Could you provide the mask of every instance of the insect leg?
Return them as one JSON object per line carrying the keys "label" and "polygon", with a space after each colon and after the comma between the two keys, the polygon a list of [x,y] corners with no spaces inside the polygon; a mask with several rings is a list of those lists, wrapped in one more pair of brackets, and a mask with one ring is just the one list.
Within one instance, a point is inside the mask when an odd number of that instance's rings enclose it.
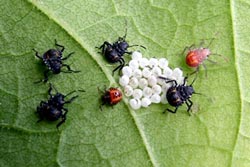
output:
{"label": "insect leg", "polygon": [[167,109],[163,112],[165,113],[167,111],[175,114],[177,111],[178,107],[176,107],[174,111],[170,109]]}
{"label": "insect leg", "polygon": [[35,52],[35,56],[39,58],[40,59],[44,59],[39,55],[38,51],[34,50],[36,49],[31,49]]}
{"label": "insect leg", "polygon": [[55,41],[55,45],[61,47],[62,48],[61,51],[62,53],[64,51],[65,47],[61,45],[58,44],[56,38]]}
{"label": "insect leg", "polygon": [[66,60],[73,54],[75,53],[73,52],[72,52],[64,58],[60,59],[62,60]]}
{"label": "insect leg", "polygon": [[[187,110],[187,112],[189,112],[193,104],[193,102],[190,99],[188,99],[188,102],[187,101],[185,102],[188,108]],[[190,102],[188,103],[188,102]],[[190,103],[190,104],[189,104]]]}
{"label": "insect leg", "polygon": [[112,72],[112,76],[113,75],[115,74],[113,73],[119,69],[119,75],[121,70],[124,66],[125,64],[125,62],[123,58],[120,58],[119,63],[121,64],[115,68]]}
{"label": "insect leg", "polygon": [[76,71],[71,69],[69,65],[65,64],[62,64],[62,66],[64,66],[69,70],[67,71],[63,71],[61,72],[67,73],[71,73],[72,72],[77,73],[81,71]]}
{"label": "insect leg", "polygon": [[59,126],[63,124],[66,120],[66,114],[68,113],[68,109],[64,108],[62,109],[65,110],[65,113],[61,116],[62,120],[58,123],[56,127],[57,127],[58,130]]}

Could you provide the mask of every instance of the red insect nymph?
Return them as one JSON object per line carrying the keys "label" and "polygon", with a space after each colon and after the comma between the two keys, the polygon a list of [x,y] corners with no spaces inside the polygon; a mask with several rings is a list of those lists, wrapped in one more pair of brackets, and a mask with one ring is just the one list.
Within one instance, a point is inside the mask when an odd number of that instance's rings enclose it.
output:
{"label": "red insect nymph", "polygon": [[103,105],[107,104],[112,106],[113,105],[117,104],[118,103],[122,100],[122,93],[119,89],[111,87],[112,88],[110,88],[104,92],[103,93],[102,98],[101,96],[102,103],[100,107],[101,111],[102,109],[102,105]]}
{"label": "red insect nymph", "polygon": [[207,48],[200,48],[198,49],[191,50],[187,53],[186,60],[186,64],[191,67],[199,67],[200,63],[201,65],[202,63],[211,53],[211,51]]}
{"label": "red insect nymph", "polygon": [[[186,55],[186,63],[189,67],[196,68],[196,69],[197,70],[190,74],[197,73],[199,70],[199,66],[202,64],[205,69],[205,72],[207,76],[207,72],[206,65],[203,63],[206,59],[211,62],[212,63],[216,64],[217,63],[207,58],[211,55],[223,56],[222,55],[214,53],[211,52],[209,48],[214,39],[215,38],[212,38],[207,47],[204,47],[194,48],[194,45],[189,46],[191,47],[186,47],[183,52],[184,54],[187,49],[188,51]],[[225,57],[224,59],[227,61],[228,61]],[[203,41],[202,43],[199,45],[202,45]]]}

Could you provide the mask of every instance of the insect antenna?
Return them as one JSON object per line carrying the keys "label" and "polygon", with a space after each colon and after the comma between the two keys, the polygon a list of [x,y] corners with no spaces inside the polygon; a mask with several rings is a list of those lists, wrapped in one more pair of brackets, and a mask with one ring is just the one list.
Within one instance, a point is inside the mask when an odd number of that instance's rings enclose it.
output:
{"label": "insect antenna", "polygon": [[127,26],[128,24],[126,18],[125,21],[125,35],[121,38],[126,39],[127,33]]}
{"label": "insect antenna", "polygon": [[142,45],[138,45],[134,44],[136,45],[132,45],[128,46],[131,47],[138,46],[143,48],[146,49],[146,47]]}
{"label": "insect antenna", "polygon": [[65,95],[65,97],[69,96],[69,95],[74,93],[77,92],[85,92],[85,90],[81,89],[77,90],[72,91]]}

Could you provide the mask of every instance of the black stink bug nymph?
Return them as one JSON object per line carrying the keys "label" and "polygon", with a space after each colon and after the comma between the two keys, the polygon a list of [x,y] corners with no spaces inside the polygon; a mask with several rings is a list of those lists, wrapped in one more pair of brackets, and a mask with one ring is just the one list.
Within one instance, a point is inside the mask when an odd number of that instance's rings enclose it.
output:
{"label": "black stink bug nymph", "polygon": [[61,121],[56,125],[57,129],[60,125],[66,121],[66,116],[68,112],[68,109],[64,107],[65,104],[70,103],[79,96],[74,96],[68,100],[65,100],[66,97],[71,94],[77,91],[73,91],[69,93],[66,95],[64,95],[60,93],[54,88],[56,92],[56,94],[54,95],[52,95],[52,87],[51,83],[48,91],[49,97],[48,101],[41,101],[39,106],[37,108],[37,112],[40,118],[37,122],[41,122],[40,121],[45,119],[49,121],[55,121],[61,118]]}
{"label": "black stink bug nymph", "polygon": [[127,28],[125,34],[123,37],[119,37],[117,41],[112,44],[106,41],[99,47],[95,47],[101,49],[101,52],[102,54],[109,63],[115,63],[119,62],[121,64],[115,68],[112,72],[112,75],[114,75],[114,72],[117,70],[119,70],[119,74],[122,68],[123,68],[125,64],[125,60],[123,58],[124,54],[132,54],[132,52],[130,52],[126,49],[130,48],[128,47],[139,46],[145,49],[146,49],[144,46],[140,45],[129,45],[126,40],[127,30]]}
{"label": "black stink bug nymph", "polygon": [[176,80],[171,80],[167,78],[163,77],[159,77],[160,79],[164,79],[166,82],[167,83],[173,83],[173,85],[167,90],[166,97],[168,102],[171,106],[175,107],[175,110],[167,109],[162,113],[164,113],[167,111],[172,113],[176,113],[179,107],[184,103],[186,104],[188,108],[187,109],[188,114],[190,110],[193,104],[193,103],[190,99],[193,93],[194,94],[199,94],[195,92],[192,85],[196,79],[196,77],[191,84],[186,86],[187,78],[186,76],[184,79],[184,80],[183,84],[179,85],[178,85]]}
{"label": "black stink bug nymph", "polygon": [[[38,52],[34,49],[36,57],[37,57],[42,60],[44,65],[46,65],[48,69],[47,68],[44,72],[44,79],[37,82],[36,83],[42,82],[47,82],[48,80],[48,74],[50,71],[54,74],[58,74],[61,72],[68,73],[72,73],[72,72],[76,73],[81,71],[75,71],[71,69],[69,65],[63,63],[63,61],[68,59],[74,52],[71,52],[70,54],[63,58],[62,55],[63,52],[65,48],[64,46],[57,44],[57,42],[55,39],[55,45],[58,47],[60,47],[60,49],[50,49],[43,54],[43,56],[40,56]],[[66,67],[67,69],[67,71],[63,71],[62,68],[62,67]]]}

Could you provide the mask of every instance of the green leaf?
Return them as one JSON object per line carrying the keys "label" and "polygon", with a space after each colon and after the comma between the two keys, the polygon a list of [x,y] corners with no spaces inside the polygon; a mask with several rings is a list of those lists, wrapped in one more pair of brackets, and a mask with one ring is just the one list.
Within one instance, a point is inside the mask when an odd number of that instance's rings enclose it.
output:
{"label": "green leaf", "polygon": [[[0,141],[0,166],[137,166],[217,166],[250,166],[250,123],[250,97],[249,46],[250,20],[249,2],[241,0],[202,1],[194,0],[184,1],[180,0],[130,1],[113,0],[93,1],[73,0],[75,1],[26,0],[18,1],[0,1],[0,123],[1,136]],[[148,48],[141,51],[145,57],[167,57],[172,68],[181,67],[185,74],[192,72],[185,64],[184,55],[180,55],[184,48],[193,44],[199,45],[202,39],[216,38],[209,47],[213,53],[221,54],[230,61],[225,61],[222,57],[214,55],[208,58],[219,63],[216,64],[206,62],[208,77],[202,67],[194,86],[195,90],[203,95],[193,95],[192,100],[194,104],[192,117],[187,114],[185,105],[179,108],[177,114],[161,114],[170,105],[152,105],[148,108],[134,111],[128,106],[127,99],[112,108],[104,106],[102,113],[99,108],[100,103],[98,87],[102,89],[106,86],[118,86],[118,75],[112,76],[112,70],[115,66],[108,64],[95,47],[100,45],[106,40],[112,42],[124,34],[127,27],[127,39],[130,44],[140,44]],[[33,84],[43,78],[44,69],[32,50],[34,47],[41,54],[54,46],[55,39],[66,48],[63,55],[76,52],[67,62],[73,69],[81,70],[81,73],[52,75],[49,80],[61,92],[65,94],[73,90],[86,89],[85,93],[78,92],[79,98],[66,106],[69,110],[66,121],[57,131],[56,127],[57,121],[53,122],[42,121],[37,124],[38,116],[34,113],[40,101],[48,98],[48,84]],[[205,40],[204,46],[208,46],[209,40]],[[126,62],[131,59],[126,55]]]}

